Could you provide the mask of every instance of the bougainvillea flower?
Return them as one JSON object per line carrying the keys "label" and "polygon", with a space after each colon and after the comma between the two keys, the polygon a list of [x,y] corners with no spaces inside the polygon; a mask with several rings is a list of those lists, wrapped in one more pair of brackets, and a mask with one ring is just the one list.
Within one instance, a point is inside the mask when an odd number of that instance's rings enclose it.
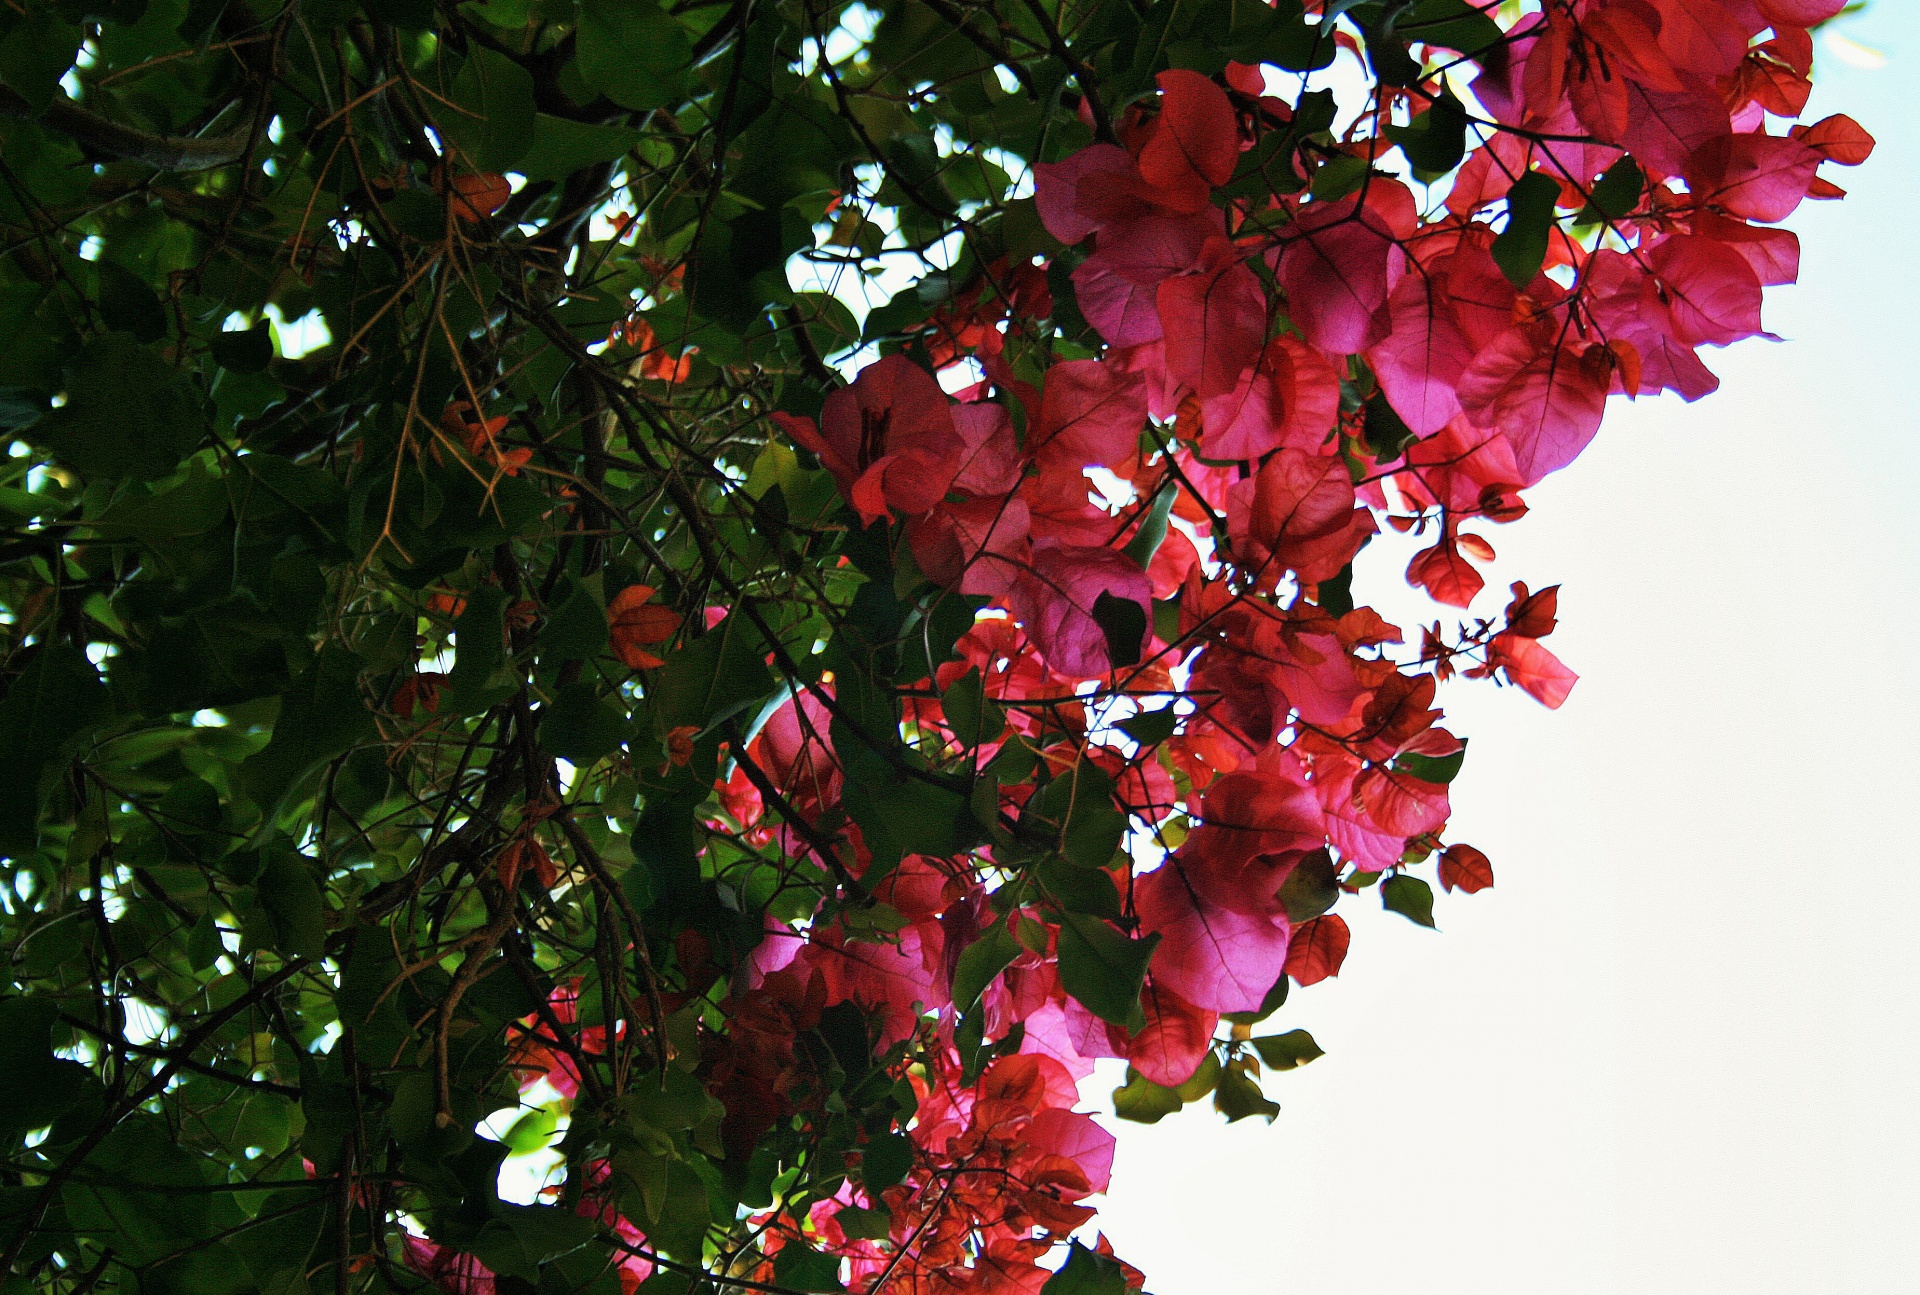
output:
{"label": "bougainvillea flower", "polygon": [[651,601],[656,593],[651,586],[633,585],[622,589],[608,605],[607,614],[611,644],[616,655],[631,669],[653,668],[665,663],[648,649],[671,639],[680,627],[681,617],[673,609]]}

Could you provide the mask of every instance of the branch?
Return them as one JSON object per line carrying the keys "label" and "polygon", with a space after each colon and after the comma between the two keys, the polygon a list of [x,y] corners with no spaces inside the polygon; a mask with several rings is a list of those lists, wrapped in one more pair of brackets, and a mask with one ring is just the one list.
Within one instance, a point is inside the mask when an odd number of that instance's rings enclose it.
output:
{"label": "branch", "polygon": [[222,135],[199,137],[162,135],[117,123],[93,113],[59,91],[45,110],[39,113],[16,91],[0,85],[0,116],[32,121],[63,133],[89,149],[165,171],[188,172],[213,169],[235,162],[247,151],[253,134],[250,112],[248,124]]}

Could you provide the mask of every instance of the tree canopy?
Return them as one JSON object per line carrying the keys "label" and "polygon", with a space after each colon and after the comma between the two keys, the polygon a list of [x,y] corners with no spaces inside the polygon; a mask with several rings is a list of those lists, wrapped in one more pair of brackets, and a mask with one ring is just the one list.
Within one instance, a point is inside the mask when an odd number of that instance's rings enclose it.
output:
{"label": "tree canopy", "polygon": [[[1558,589],[1481,595],[1489,526],[1521,518],[1526,490],[1582,453],[1610,397],[1713,391],[1699,350],[1762,334],[1762,287],[1795,279],[1799,244],[1779,223],[1873,147],[1846,116],[1801,125],[1821,0],[13,0],[0,8],[0,722],[0,832],[8,987],[0,1003],[0,1289],[198,1295],[413,1292],[1126,1295],[1144,1280],[1089,1229],[1115,1144],[1077,1099],[1097,1058],[1125,1059],[1115,1114],[1149,1122],[1205,1099],[1229,1120],[1277,1114],[1270,1078],[1321,1054],[1284,1016],[1288,992],[1339,973],[1356,902],[1433,925],[1436,894],[1493,885],[1488,858],[1447,831],[1465,748],[1435,702],[1451,676],[1510,684],[1558,707],[1576,679],[1548,648]],[[1355,558],[1365,576],[1394,568],[1450,611],[1410,634],[1369,608]]]}

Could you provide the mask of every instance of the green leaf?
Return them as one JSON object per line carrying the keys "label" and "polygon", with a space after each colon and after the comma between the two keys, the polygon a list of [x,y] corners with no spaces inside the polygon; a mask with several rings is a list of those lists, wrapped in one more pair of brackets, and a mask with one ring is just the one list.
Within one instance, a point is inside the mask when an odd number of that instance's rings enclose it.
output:
{"label": "green leaf", "polygon": [[1285,1071],[1297,1068],[1325,1054],[1309,1033],[1301,1028],[1278,1035],[1256,1038],[1250,1041],[1265,1065],[1271,1070]]}
{"label": "green leaf", "polygon": [[453,105],[435,108],[439,129],[460,151],[468,165],[481,172],[505,172],[526,153],[533,142],[536,123],[533,76],[513,60],[479,44],[470,44],[468,56],[449,88]]}
{"label": "green leaf", "polygon": [[765,699],[777,685],[764,660],[766,649],[757,631],[738,612],[667,657],[652,694],[664,728],[690,725],[703,732]]}
{"label": "green leaf", "polygon": [[815,1250],[798,1240],[789,1239],[774,1257],[774,1280],[777,1285],[794,1290],[813,1292],[836,1292],[844,1289],[839,1279],[840,1257]]}
{"label": "green leaf", "polygon": [[[1629,216],[1639,205],[1645,188],[1645,176],[1633,158],[1623,155],[1606,170],[1590,191],[1588,207],[1593,216],[1616,220]],[[1583,213],[1584,220],[1590,213]]]}
{"label": "green leaf", "polygon": [[1464,157],[1468,119],[1464,108],[1451,93],[1443,93],[1424,111],[1415,116],[1407,126],[1388,126],[1387,135],[1398,145],[1418,172],[1434,175],[1444,174],[1458,166]]}
{"label": "green leaf", "polygon": [[62,20],[52,4],[26,5],[5,38],[0,40],[0,82],[24,99],[36,114],[45,111],[57,96],[64,98],[59,83],[74,63],[81,36],[79,28]]}
{"label": "green leaf", "polygon": [[947,687],[941,699],[944,712],[957,738],[966,749],[977,749],[980,745],[998,740],[1005,730],[1005,714],[1000,707],[986,699],[979,669],[973,667]]}
{"label": "green leaf", "polygon": [[159,340],[167,331],[167,314],[158,296],[144,279],[113,262],[102,259],[94,264],[99,282],[101,314],[109,328],[130,332],[139,343],[150,343]]}
{"label": "green leaf", "polygon": [[1434,929],[1432,892],[1428,883],[1421,879],[1404,874],[1398,874],[1387,878],[1380,883],[1383,906],[1388,910],[1401,914],[1417,924]]}
{"label": "green leaf", "polygon": [[618,749],[628,736],[629,728],[626,714],[610,701],[602,701],[596,684],[584,680],[562,688],[551,703],[542,709],[539,730],[541,742],[552,755],[576,764],[589,764]]}
{"label": "green leaf", "polygon": [[1082,761],[1054,777],[1039,794],[1029,800],[1022,821],[1037,820],[1058,839],[1061,852],[1071,862],[1083,868],[1098,869],[1110,864],[1124,837],[1128,819],[1114,804],[1112,780],[1106,772],[1090,761]]}
{"label": "green leaf", "polygon": [[1081,1004],[1103,1020],[1131,1029],[1140,1015],[1140,995],[1144,974],[1161,937],[1157,932],[1142,939],[1131,939],[1101,919],[1063,912],[1058,939],[1058,966],[1063,988]]}
{"label": "green leaf", "polygon": [[580,6],[578,68],[584,83],[624,107],[641,110],[667,107],[683,95],[682,77],[692,58],[685,30],[653,0],[583,0]]}
{"label": "green leaf", "polygon": [[1491,48],[1506,38],[1503,30],[1482,8],[1464,0],[1421,0],[1403,14],[1392,24],[1395,33],[1407,40],[1452,49],[1471,57]]}
{"label": "green leaf", "polygon": [[104,723],[113,711],[108,689],[83,651],[68,645],[52,644],[39,648],[0,704],[0,732],[8,736],[0,748],[0,849],[17,856],[33,847],[41,801],[42,775],[49,763],[72,751],[84,737]]}
{"label": "green leaf", "polygon": [[1158,710],[1141,712],[1119,723],[1117,727],[1142,747],[1156,746],[1173,735],[1180,718],[1173,703],[1168,704]]}
{"label": "green leaf", "polygon": [[1123,550],[1143,571],[1148,568],[1166,535],[1171,508],[1178,494],[1178,484],[1170,479],[1155,497],[1135,534]]}
{"label": "green leaf", "polygon": [[1256,1080],[1244,1070],[1230,1065],[1222,1071],[1216,1083],[1213,1098],[1214,1108],[1227,1118],[1229,1123],[1257,1115],[1271,1123],[1281,1111],[1279,1105],[1265,1097]]}
{"label": "green leaf", "polygon": [[209,341],[209,350],[216,362],[222,367],[236,373],[249,374],[259,373],[267,368],[273,357],[271,323],[263,320],[246,330],[224,331],[212,336]]}
{"label": "green leaf", "polygon": [[1155,1084],[1129,1068],[1125,1084],[1113,1092],[1116,1116],[1134,1122],[1152,1124],[1182,1108],[1182,1099],[1175,1090]]}
{"label": "green leaf", "polygon": [[1142,604],[1131,598],[1119,597],[1103,589],[1091,610],[1092,617],[1104,635],[1111,665],[1116,670],[1139,664],[1147,635],[1147,613]]}
{"label": "green leaf", "polygon": [[1322,915],[1333,907],[1340,894],[1337,878],[1338,869],[1328,851],[1323,848],[1303,855],[1289,873],[1277,894],[1290,922],[1296,925]]}
{"label": "green leaf", "polygon": [[653,1129],[671,1133],[691,1129],[721,1113],[720,1106],[691,1073],[671,1064],[636,1079],[625,1100],[626,1109]]}
{"label": "green leaf", "polygon": [[482,585],[465,594],[465,605],[455,623],[455,660],[449,676],[453,704],[459,711],[471,711],[485,699],[490,682],[505,663],[505,612],[508,598],[498,586]]}
{"label": "green leaf", "polygon": [[65,367],[66,405],[48,412],[32,430],[33,436],[84,475],[103,478],[133,477],[147,481],[167,474],[199,443],[206,425],[184,383],[157,353],[139,345],[130,333],[111,332],[87,344]]}
{"label": "green leaf", "polygon": [[1033,866],[1032,876],[1044,889],[1049,897],[1065,910],[1079,914],[1115,920],[1122,916],[1120,897],[1112,875],[1101,867],[1082,865],[1056,855],[1042,856]]}
{"label": "green leaf", "polygon": [[[313,872],[313,862],[288,845],[278,845],[267,849],[265,865],[256,881],[258,904],[270,923],[262,947],[268,947],[285,958],[317,958],[325,954],[325,904]],[[255,934],[255,927],[249,926],[248,935]]]}
{"label": "green leaf", "polygon": [[358,659],[345,649],[329,643],[284,696],[269,745],[243,763],[239,779],[248,796],[272,822],[288,797],[324,764],[375,731],[374,717],[362,700],[357,681]]}
{"label": "green leaf", "polygon": [[150,1264],[176,1252],[182,1239],[206,1236],[213,1196],[197,1190],[206,1187],[205,1162],[186,1149],[163,1119],[139,1111],[114,1128],[67,1182],[61,1193],[68,1223],[98,1244],[110,1245],[125,1264]]}
{"label": "green leaf", "polygon": [[860,1181],[870,1194],[875,1196],[886,1188],[896,1185],[905,1178],[913,1163],[913,1144],[905,1134],[887,1132],[874,1136],[861,1148]]}
{"label": "green leaf", "polygon": [[53,1057],[49,1037],[59,1013],[51,999],[11,997],[0,1000],[0,1145],[11,1151],[20,1136],[49,1124],[82,1097],[92,1077],[81,1064]]}
{"label": "green leaf", "polygon": [[1405,771],[1415,777],[1430,783],[1445,784],[1452,782],[1458,774],[1463,764],[1466,752],[1466,740],[1462,739],[1461,750],[1446,756],[1427,756],[1414,753],[1402,754],[1394,759],[1394,767]]}
{"label": "green leaf", "polygon": [[1125,1272],[1117,1260],[1086,1247],[1076,1240],[1071,1242],[1067,1259],[1057,1272],[1044,1283],[1040,1295],[1128,1295]]}
{"label": "green leaf", "polygon": [[1538,171],[1531,171],[1521,177],[1508,192],[1508,219],[1504,228],[1495,238],[1491,249],[1493,258],[1508,280],[1517,288],[1523,289],[1539,274],[1548,249],[1560,187],[1552,178]]}
{"label": "green leaf", "polygon": [[856,1206],[844,1206],[834,1216],[835,1221],[847,1237],[856,1240],[884,1241],[890,1239],[892,1224],[891,1215],[883,1210],[868,1209]]}
{"label": "green leaf", "polygon": [[1005,922],[996,922],[985,934],[964,948],[955,964],[951,996],[956,1013],[964,1014],[971,1011],[989,985],[1020,953],[1021,947]]}
{"label": "green leaf", "polygon": [[612,162],[633,148],[643,137],[640,131],[624,126],[577,122],[539,112],[535,118],[532,146],[516,166],[530,181],[547,180],[561,182],[574,172],[596,164]]}

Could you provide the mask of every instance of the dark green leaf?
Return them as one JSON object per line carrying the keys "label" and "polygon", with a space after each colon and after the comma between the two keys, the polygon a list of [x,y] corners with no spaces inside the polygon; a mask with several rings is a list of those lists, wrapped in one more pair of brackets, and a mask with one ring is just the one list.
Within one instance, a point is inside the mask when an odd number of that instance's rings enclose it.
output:
{"label": "dark green leaf", "polygon": [[895,1133],[884,1133],[871,1138],[861,1149],[860,1180],[870,1194],[875,1194],[902,1181],[913,1166],[913,1144],[906,1135]]}
{"label": "dark green leaf", "polygon": [[962,1014],[971,1012],[981,995],[1006,966],[1022,951],[1006,922],[996,922],[987,932],[964,949],[955,964],[951,996],[955,1011]]}
{"label": "dark green leaf", "polygon": [[1146,608],[1132,598],[1119,597],[1102,590],[1091,610],[1092,617],[1104,635],[1112,669],[1123,669],[1139,663],[1146,639],[1147,629]]}
{"label": "dark green leaf", "polygon": [[239,778],[248,795],[271,821],[288,797],[327,762],[375,730],[373,717],[362,701],[357,680],[359,661],[343,648],[329,644],[285,693],[269,745],[244,763]]}
{"label": "dark green leaf", "polygon": [[1380,883],[1383,906],[1390,911],[1397,912],[1417,924],[1430,928],[1435,926],[1432,913],[1433,899],[1431,888],[1424,880],[1404,874],[1398,874],[1387,878]]}
{"label": "dark green leaf", "polygon": [[967,750],[998,739],[1005,730],[1005,716],[1000,707],[985,698],[979,669],[975,667],[948,685],[941,699],[945,714],[956,736]]}
{"label": "dark green leaf", "polygon": [[1170,703],[1157,710],[1140,712],[1116,725],[1137,743],[1144,747],[1156,746],[1171,737],[1180,720],[1174,704]]}
{"label": "dark green leaf", "polygon": [[1297,1029],[1282,1034],[1252,1039],[1251,1043],[1266,1066],[1274,1071],[1287,1071],[1308,1063],[1324,1054],[1307,1031]]}
{"label": "dark green leaf", "polygon": [[737,613],[666,658],[653,694],[664,727],[690,725],[703,731],[763,701],[777,684],[763,659],[767,651],[755,629]]}
{"label": "dark green leaf", "polygon": [[536,122],[533,76],[512,59],[474,43],[451,86],[452,106],[439,106],[436,116],[440,130],[456,145],[468,167],[483,172],[507,171],[533,144]]}
{"label": "dark green leaf", "polygon": [[532,146],[516,166],[531,181],[544,180],[563,181],[574,172],[596,164],[614,161],[636,145],[642,136],[640,131],[623,126],[583,123],[539,112],[535,118]]}
{"label": "dark green leaf", "polygon": [[789,1240],[778,1252],[774,1260],[774,1281],[780,1286],[795,1290],[811,1292],[834,1292],[844,1289],[838,1277],[841,1262],[839,1257],[812,1249],[801,1241]]}
{"label": "dark green leaf", "polygon": [[1213,1098],[1214,1107],[1231,1122],[1258,1115],[1270,1123],[1279,1115],[1280,1106],[1265,1097],[1256,1080],[1244,1070],[1236,1066],[1229,1066],[1222,1071],[1216,1083]]}
{"label": "dark green leaf", "polygon": [[1406,126],[1389,126],[1386,133],[1399,146],[1417,171],[1434,175],[1449,172],[1459,165],[1465,153],[1467,117],[1464,107],[1449,93],[1444,93]]}
{"label": "dark green leaf", "polygon": [[1560,187],[1556,181],[1541,172],[1533,171],[1522,176],[1508,193],[1508,220],[1492,244],[1492,255],[1502,272],[1515,287],[1524,289],[1539,273],[1548,249]]}
{"label": "dark green leaf", "polygon": [[1332,908],[1340,893],[1337,878],[1338,869],[1328,851],[1323,848],[1303,854],[1288,875],[1277,895],[1291,923],[1298,924],[1319,916]]}
{"label": "dark green leaf", "polygon": [[209,340],[209,350],[218,364],[237,373],[249,374],[258,373],[266,369],[273,357],[270,322],[264,320],[244,330],[220,332]]}
{"label": "dark green leaf", "polygon": [[1645,187],[1645,177],[1633,158],[1623,155],[1606,170],[1592,188],[1589,195],[1589,208],[1599,216],[1614,220],[1621,219],[1629,215],[1639,206]]}
{"label": "dark green leaf", "polygon": [[1463,738],[1461,749],[1448,756],[1427,756],[1414,753],[1403,754],[1395,758],[1393,765],[1424,781],[1437,784],[1451,783],[1462,768],[1466,752],[1466,742]]}
{"label": "dark green leaf", "polygon": [[610,701],[602,701],[596,684],[582,681],[563,688],[541,714],[540,741],[553,755],[577,764],[588,764],[616,750],[626,739],[629,729],[626,714]]}
{"label": "dark green leaf", "polygon": [[1151,1124],[1182,1109],[1182,1099],[1176,1091],[1153,1083],[1130,1069],[1125,1084],[1113,1093],[1115,1115],[1134,1122]]}
{"label": "dark green leaf", "polygon": [[1140,1015],[1140,992],[1146,969],[1161,937],[1156,932],[1142,939],[1131,939],[1101,919],[1070,913],[1063,913],[1058,938],[1058,964],[1062,985],[1070,995],[1101,1019],[1132,1029]]}
{"label": "dark green leaf", "polygon": [[102,260],[96,263],[96,272],[99,278],[101,314],[109,328],[129,332],[142,344],[159,340],[167,331],[167,315],[159,297],[143,279],[113,262]]}
{"label": "dark green leaf", "polygon": [[[313,873],[313,862],[289,846],[269,847],[265,864],[256,882],[259,908],[266,916],[269,925],[259,933],[266,937],[262,945],[287,958],[316,958],[324,954],[326,907]],[[255,928],[250,925],[247,934],[255,934]]]}
{"label": "dark green leaf", "polygon": [[691,56],[684,29],[652,0],[582,0],[579,25],[579,72],[586,84],[624,107],[643,110],[667,106],[682,94],[681,78]]}
{"label": "dark green leaf", "polygon": [[195,401],[182,381],[158,354],[140,346],[129,333],[112,332],[86,345],[65,368],[67,404],[42,417],[32,434],[85,476],[108,478],[128,476],[149,480],[168,474],[199,442],[205,429]]}
{"label": "dark green leaf", "polygon": [[1126,1273],[1117,1260],[1089,1248],[1076,1241],[1071,1241],[1067,1260],[1041,1288],[1041,1295],[1127,1295]]}

